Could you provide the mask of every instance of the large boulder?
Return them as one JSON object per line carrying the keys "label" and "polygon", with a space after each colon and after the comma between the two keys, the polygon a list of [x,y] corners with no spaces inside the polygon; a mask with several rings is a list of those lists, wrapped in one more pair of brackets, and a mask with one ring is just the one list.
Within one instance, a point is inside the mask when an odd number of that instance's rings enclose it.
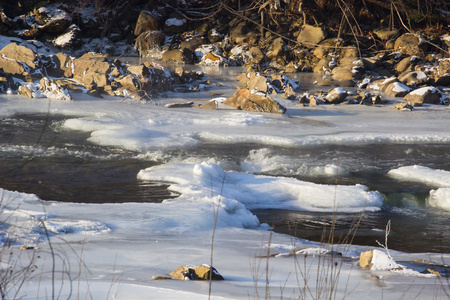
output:
{"label": "large boulder", "polygon": [[253,92],[247,89],[243,89],[237,91],[230,97],[225,100],[224,104],[240,109],[248,111],[262,112],[275,113],[282,113],[286,112],[286,108],[281,105],[270,97]]}
{"label": "large boulder", "polygon": [[441,102],[442,92],[441,94],[440,90],[434,87],[422,87],[411,92],[404,97],[404,100],[410,102],[414,104],[420,104],[424,103],[435,104],[440,104]]}
{"label": "large boulder", "polygon": [[158,30],[159,28],[158,20],[149,12],[144,10],[140,12],[135,28],[134,33],[135,36],[138,36],[144,32],[149,31]]}
{"label": "large boulder", "polygon": [[[30,68],[34,69],[36,66],[35,62],[37,57],[36,53],[32,50],[24,46],[20,45],[16,43],[10,43],[2,49],[0,51],[0,58],[4,59],[15,60],[21,62],[25,64]],[[5,70],[3,71],[7,72],[9,71]],[[2,67],[0,64],[0,68]]]}
{"label": "large boulder", "polygon": [[35,11],[36,16],[35,19],[38,24],[42,26],[43,31],[49,34],[60,34],[64,32],[68,28],[72,21],[72,16],[64,10],[51,6],[47,7],[41,7]]}
{"label": "large boulder", "polygon": [[297,38],[297,41],[303,45],[307,47],[311,48],[315,46],[325,39],[327,36],[327,32],[321,27],[317,27],[309,25],[304,25],[299,34]]}

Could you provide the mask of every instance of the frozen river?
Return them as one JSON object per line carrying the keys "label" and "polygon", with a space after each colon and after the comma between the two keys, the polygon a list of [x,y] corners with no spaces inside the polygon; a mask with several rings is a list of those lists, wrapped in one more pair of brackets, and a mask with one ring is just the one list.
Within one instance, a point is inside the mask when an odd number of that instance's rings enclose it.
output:
{"label": "frozen river", "polygon": [[[229,295],[227,288],[220,288],[216,295],[244,299],[254,287],[248,274],[238,275],[225,264],[235,257],[234,268],[248,263],[248,253],[261,246],[261,238],[270,226],[277,232],[290,234],[277,236],[274,251],[288,248],[290,236],[298,237],[299,244],[308,245],[321,240],[322,228],[336,224],[336,239],[347,232],[352,223],[362,217],[353,243],[362,249],[379,247],[376,241],[384,242],[385,225],[391,220],[389,247],[393,250],[417,253],[447,253],[450,248],[449,223],[450,152],[449,107],[425,106],[410,112],[399,112],[388,106],[334,106],[298,107],[295,102],[276,98],[289,109],[283,116],[243,112],[221,106],[215,112],[186,108],[169,109],[164,107],[166,103],[192,101],[202,103],[214,97],[228,97],[236,90],[234,76],[243,70],[238,68],[217,69],[204,69],[213,85],[196,93],[170,93],[146,104],[112,98],[98,99],[78,94],[72,103],[0,95],[0,188],[25,193],[14,197],[25,201],[20,207],[33,217],[44,216],[54,235],[77,244],[87,238],[86,261],[93,261],[94,279],[104,283],[111,279],[95,278],[104,271],[116,252],[120,261],[116,264],[129,276],[124,279],[125,291],[141,295],[139,289],[151,288],[143,273],[158,275],[185,263],[208,263],[192,253],[184,256],[174,248],[177,244],[205,254],[212,223],[211,202],[219,205],[217,253],[220,258],[214,265],[220,270],[225,270],[239,288]],[[154,294],[170,300],[173,295],[196,299],[195,287],[184,288],[194,294],[183,294],[181,286],[164,283]],[[29,245],[38,242],[42,234],[31,225],[19,226],[17,242]],[[303,90],[314,89],[312,77],[299,77]],[[142,265],[138,258],[146,260],[144,248],[156,255]],[[129,242],[136,246],[133,259],[127,254]],[[238,246],[246,249],[242,258],[232,253]],[[394,176],[392,171],[406,166],[403,177]],[[199,246],[186,245],[187,241],[201,239]],[[22,214],[19,221],[32,224],[32,220]],[[99,249],[115,249],[102,256]],[[399,292],[409,284],[401,280]],[[273,275],[278,280],[285,281],[285,275]],[[362,290],[353,294],[368,296]],[[166,289],[173,291],[165,296]]]}

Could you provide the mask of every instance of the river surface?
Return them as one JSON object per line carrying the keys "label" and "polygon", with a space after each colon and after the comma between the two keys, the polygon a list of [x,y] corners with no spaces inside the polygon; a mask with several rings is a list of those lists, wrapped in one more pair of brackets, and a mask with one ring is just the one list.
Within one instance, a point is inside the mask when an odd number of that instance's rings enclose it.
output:
{"label": "river surface", "polygon": [[[213,157],[219,161],[224,161],[237,170],[253,156],[270,159],[274,156],[295,160],[299,167],[294,170],[272,169],[267,175],[288,176],[317,183],[336,184],[365,184],[372,190],[378,190],[386,196],[385,203],[380,212],[352,213],[337,214],[266,209],[253,210],[261,222],[268,223],[277,231],[316,241],[323,240],[324,229],[334,224],[334,242],[338,242],[348,235],[350,226],[360,220],[358,229],[352,237],[355,244],[378,246],[377,241],[384,243],[384,233],[387,222],[391,220],[392,226],[388,243],[390,249],[412,252],[447,252],[450,247],[450,212],[425,207],[426,198],[431,187],[424,184],[394,181],[386,175],[387,171],[405,165],[425,165],[431,168],[450,170],[450,156],[448,145],[430,144],[385,144],[354,146],[334,145],[295,147],[287,148],[254,144],[205,144],[197,147],[167,150],[167,156],[173,159]],[[22,114],[0,119],[0,186],[5,189],[35,194],[45,200],[91,203],[156,202],[178,196],[168,190],[165,184],[137,180],[136,175],[141,170],[165,161],[153,161],[143,157],[137,152],[111,147],[102,147],[86,141],[89,134],[85,132],[61,130],[61,124],[68,116],[40,114]],[[323,165],[330,164],[345,165],[347,171],[337,176],[316,175],[314,169],[319,163]]]}

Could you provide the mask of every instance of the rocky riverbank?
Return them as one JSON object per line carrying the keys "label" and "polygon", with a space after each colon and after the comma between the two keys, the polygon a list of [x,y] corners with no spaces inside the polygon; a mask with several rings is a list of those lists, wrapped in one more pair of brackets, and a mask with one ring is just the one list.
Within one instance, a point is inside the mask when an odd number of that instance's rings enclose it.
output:
{"label": "rocky riverbank", "polygon": [[[271,94],[278,93],[302,105],[333,104],[380,104],[387,103],[383,96],[395,97],[406,102],[398,109],[408,109],[425,104],[449,104],[450,71],[448,18],[435,24],[433,29],[413,31],[406,28],[394,28],[395,22],[385,27],[382,21],[371,28],[362,23],[358,32],[346,33],[345,26],[337,29],[333,22],[326,24],[317,20],[321,16],[312,9],[301,9],[301,5],[295,10],[292,5],[303,1],[280,1],[280,6],[260,7],[257,14],[251,2],[240,1],[237,9],[224,3],[213,12],[198,1],[190,1],[182,5],[175,0],[130,6],[140,1],[122,1],[123,8],[107,6],[105,1],[92,4],[64,1],[53,3],[27,1],[20,7],[14,7],[14,2],[2,8],[0,27],[4,46],[0,51],[0,93],[17,93],[29,96],[71,100],[71,93],[83,92],[100,97],[106,94],[137,99],[143,102],[178,85],[200,79],[202,74],[184,71],[181,66],[174,72],[170,72],[159,64],[149,62],[138,65],[125,64],[118,59],[109,59],[110,56],[131,55],[150,56],[163,63],[243,66],[249,72],[238,78],[243,84],[239,87],[258,100],[249,100],[251,105],[235,103],[236,98],[251,98],[242,92],[229,97],[236,108],[268,111],[285,112],[285,108],[268,109],[256,102],[269,100]],[[288,79],[291,72],[312,72],[324,75],[316,84],[325,88],[322,93],[298,94],[298,84]],[[345,87],[358,87],[358,93],[348,92]],[[448,12],[443,9],[436,14],[446,16]],[[310,18],[317,21],[308,25]],[[272,17],[265,21],[265,15]]]}

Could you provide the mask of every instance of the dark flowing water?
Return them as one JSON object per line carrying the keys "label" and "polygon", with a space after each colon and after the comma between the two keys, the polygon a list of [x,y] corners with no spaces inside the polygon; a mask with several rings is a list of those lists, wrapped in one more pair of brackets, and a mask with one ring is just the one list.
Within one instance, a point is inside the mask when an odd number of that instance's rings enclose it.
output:
{"label": "dark flowing water", "polygon": [[[424,202],[431,187],[424,184],[396,181],[386,175],[387,171],[405,165],[423,165],[433,168],[450,170],[450,155],[447,145],[417,145],[378,145],[344,146],[333,145],[313,147],[291,148],[270,147],[271,153],[294,159],[305,167],[335,163],[346,166],[347,173],[337,176],[318,176],[307,171],[290,174],[276,173],[267,175],[290,176],[318,183],[335,184],[365,184],[372,190],[378,190],[386,196],[385,204],[380,212],[367,212],[363,214],[338,214],[302,212],[270,209],[253,211],[261,221],[273,226],[276,231],[315,241],[323,240],[323,229],[335,225],[334,243],[347,235],[352,224],[360,219],[358,229],[353,238],[353,244],[377,246],[377,240],[384,243],[384,230],[388,221],[392,224],[389,242],[390,249],[413,252],[448,252],[450,248],[450,213],[442,210],[427,208]],[[64,131],[60,129],[61,122],[68,117],[43,115],[17,115],[13,117],[0,119],[0,187],[11,190],[35,194],[46,200],[92,203],[157,202],[177,196],[167,190],[167,185],[137,180],[136,176],[139,170],[161,163],[138,158],[138,153],[110,147],[100,147],[86,141],[88,134],[75,131]],[[264,147],[255,144],[241,145],[205,144],[201,147],[189,149],[172,149],[170,154],[174,156],[214,157],[221,161],[227,161],[239,171],[239,165],[248,157],[250,152]]]}

